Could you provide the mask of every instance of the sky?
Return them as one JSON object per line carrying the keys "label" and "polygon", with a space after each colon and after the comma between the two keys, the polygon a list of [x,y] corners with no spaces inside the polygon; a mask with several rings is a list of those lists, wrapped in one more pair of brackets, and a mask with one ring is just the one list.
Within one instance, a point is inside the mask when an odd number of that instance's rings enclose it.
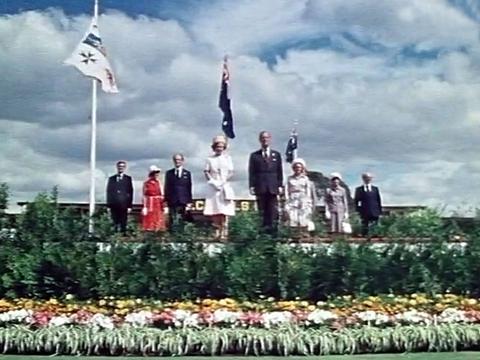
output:
{"label": "sky", "polygon": [[[339,172],[351,188],[360,184],[360,174],[365,171],[373,172],[385,205],[425,205],[469,215],[479,206],[480,163],[478,141],[480,130],[480,1],[466,0],[195,0],[100,0],[99,30],[117,79],[120,92],[116,94],[98,93],[97,201],[105,201],[105,181],[115,170],[115,161],[127,159],[136,190],[135,202],[141,202],[141,185],[153,163],[165,170],[172,168],[171,156],[178,151],[186,156],[186,166],[194,174],[194,197],[203,197],[205,186],[202,170],[210,151],[211,139],[221,132],[221,114],[218,104],[222,59],[226,53],[230,58],[232,107],[237,137],[228,144],[235,167],[233,185],[238,197],[248,197],[247,166],[249,154],[258,148],[258,132],[269,129],[273,137],[272,147],[283,153],[294,121],[298,120],[299,156],[305,159],[308,169],[324,173]],[[0,0],[0,182],[7,182],[11,191],[11,203],[32,200],[37,193],[59,185],[60,201],[88,202],[91,82],[74,68],[62,64],[78,44],[88,27],[93,9],[93,0]],[[285,176],[291,172],[289,165],[284,163]]]}

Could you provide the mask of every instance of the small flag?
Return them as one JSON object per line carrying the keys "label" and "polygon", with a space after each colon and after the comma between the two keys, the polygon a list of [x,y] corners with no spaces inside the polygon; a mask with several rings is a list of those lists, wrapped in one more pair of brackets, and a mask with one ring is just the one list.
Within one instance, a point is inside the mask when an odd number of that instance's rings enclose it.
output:
{"label": "small flag", "polygon": [[286,161],[291,164],[294,159],[295,150],[297,149],[298,145],[298,140],[296,132],[292,132],[292,133],[288,141],[286,149]]}
{"label": "small flag", "polygon": [[233,125],[233,118],[231,108],[231,102],[229,94],[229,72],[227,64],[227,58],[224,59],[223,67],[221,85],[219,100],[219,107],[224,115],[222,121],[222,129],[226,136],[231,139],[235,138],[234,130]]}
{"label": "small flag", "polygon": [[96,18],[94,17],[90,26],[89,29],[80,43],[70,57],[65,62],[66,64],[75,66],[80,72],[87,76],[92,77],[100,81],[103,91],[110,93],[117,93],[118,91],[112,68],[106,56],[106,52],[99,34]]}

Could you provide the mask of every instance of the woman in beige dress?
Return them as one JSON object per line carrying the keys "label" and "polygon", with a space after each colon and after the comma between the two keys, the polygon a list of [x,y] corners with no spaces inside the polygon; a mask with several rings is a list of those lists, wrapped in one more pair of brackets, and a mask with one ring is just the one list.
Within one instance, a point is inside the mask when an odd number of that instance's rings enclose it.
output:
{"label": "woman in beige dress", "polygon": [[306,173],[306,165],[304,160],[300,158],[293,159],[292,166],[293,174],[289,176],[287,180],[285,196],[286,198],[285,208],[288,219],[288,223],[290,227],[312,231],[315,229],[312,219],[316,201],[316,197],[314,185],[309,179]]}

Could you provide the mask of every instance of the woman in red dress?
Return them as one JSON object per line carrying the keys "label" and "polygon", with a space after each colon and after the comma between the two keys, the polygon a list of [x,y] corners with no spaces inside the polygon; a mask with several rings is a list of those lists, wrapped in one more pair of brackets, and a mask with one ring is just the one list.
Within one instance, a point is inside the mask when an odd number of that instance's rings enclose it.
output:
{"label": "woman in red dress", "polygon": [[162,231],[166,229],[165,221],[163,212],[164,206],[164,199],[159,179],[160,175],[160,169],[154,165],[151,165],[148,178],[143,185],[143,198],[142,221],[142,229],[145,231]]}

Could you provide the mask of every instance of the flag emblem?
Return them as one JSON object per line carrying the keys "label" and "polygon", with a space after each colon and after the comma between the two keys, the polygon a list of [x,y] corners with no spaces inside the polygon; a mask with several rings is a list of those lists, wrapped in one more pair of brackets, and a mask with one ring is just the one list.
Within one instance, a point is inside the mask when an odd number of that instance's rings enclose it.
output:
{"label": "flag emblem", "polygon": [[74,66],[83,74],[89,77],[93,77],[101,82],[102,90],[109,93],[117,93],[118,90],[112,68],[106,56],[106,52],[99,34],[96,19],[94,18],[87,32],[73,53],[65,62],[66,64]]}
{"label": "flag emblem", "polygon": [[297,149],[298,145],[298,140],[297,135],[296,133],[292,133],[288,141],[286,149],[286,160],[288,163],[292,163],[294,159],[295,151]]}

